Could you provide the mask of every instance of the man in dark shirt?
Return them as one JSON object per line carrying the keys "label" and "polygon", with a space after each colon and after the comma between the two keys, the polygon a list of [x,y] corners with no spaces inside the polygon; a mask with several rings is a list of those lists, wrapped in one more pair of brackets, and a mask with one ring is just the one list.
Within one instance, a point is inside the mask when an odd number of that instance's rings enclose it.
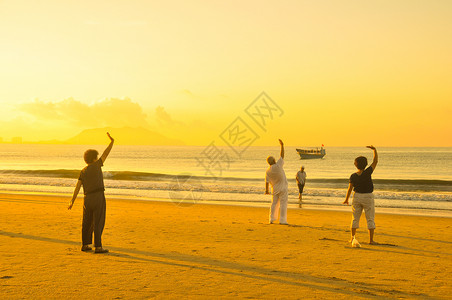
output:
{"label": "man in dark shirt", "polygon": [[71,209],[82,185],[83,185],[84,195],[83,218],[82,225],[82,251],[89,251],[93,249],[89,246],[92,244],[92,237],[94,232],[94,239],[95,253],[108,253],[107,249],[102,248],[101,237],[105,223],[106,205],[104,190],[103,174],[101,169],[113,146],[114,140],[107,131],[107,134],[110,139],[110,143],[103,153],[100,159],[98,159],[98,151],[91,149],[87,150],[84,155],[84,159],[87,165],[80,173],[71,201],[68,207],[69,211]]}
{"label": "man in dark shirt", "polygon": [[367,158],[362,156],[355,158],[355,166],[357,167],[358,171],[350,176],[349,185],[346,196],[346,198],[343,204],[349,204],[349,200],[352,190],[354,191],[352,206],[353,217],[351,227],[351,243],[355,238],[356,231],[359,226],[359,220],[364,209],[367,222],[367,226],[369,231],[369,244],[378,244],[373,240],[375,228],[375,208],[373,192],[373,184],[371,175],[375,169],[378,162],[378,156],[376,148],[372,146],[366,146],[373,150],[373,162],[367,169]]}
{"label": "man in dark shirt", "polygon": [[306,180],[306,172],[303,170],[305,169],[304,166],[301,166],[300,172],[299,170],[296,175],[296,180],[299,190],[299,208],[303,207],[302,206],[302,195],[304,188]]}

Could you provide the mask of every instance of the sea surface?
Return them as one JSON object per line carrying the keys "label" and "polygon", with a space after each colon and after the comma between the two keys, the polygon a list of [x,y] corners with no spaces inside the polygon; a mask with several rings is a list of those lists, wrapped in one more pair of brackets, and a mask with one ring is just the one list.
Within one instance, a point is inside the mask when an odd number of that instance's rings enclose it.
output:
{"label": "sea surface", "polygon": [[[227,147],[201,146],[115,146],[103,167],[107,197],[116,197],[132,199],[172,201],[177,204],[210,203],[236,204],[254,206],[266,206],[270,201],[270,195],[264,195],[264,177],[267,166],[266,159],[268,155],[279,156],[279,147],[251,147],[239,154]],[[376,206],[383,208],[425,210],[434,210],[452,214],[452,148],[378,148],[379,162],[373,176],[375,190]],[[84,167],[83,154],[86,149],[93,148],[102,153],[106,145],[83,146],[79,145],[0,144],[0,192],[20,192],[43,193],[71,195],[80,171]],[[296,152],[295,147],[286,147],[285,169],[289,182],[289,205],[295,207],[298,200],[298,191],[294,176],[302,164],[307,174],[303,205],[329,208],[340,207],[345,195],[350,175],[356,171],[353,162],[355,157],[365,155],[372,162],[372,151],[364,147],[326,147],[327,154],[323,159],[301,160]]]}

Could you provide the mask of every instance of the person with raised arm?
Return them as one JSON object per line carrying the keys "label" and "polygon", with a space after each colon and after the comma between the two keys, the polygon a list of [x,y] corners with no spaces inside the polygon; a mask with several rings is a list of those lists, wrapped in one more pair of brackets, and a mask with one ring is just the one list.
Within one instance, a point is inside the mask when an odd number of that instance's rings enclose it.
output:
{"label": "person with raised arm", "polygon": [[350,242],[359,246],[355,236],[357,228],[359,228],[359,221],[363,210],[364,210],[367,222],[367,226],[369,233],[369,244],[379,244],[374,241],[374,232],[376,227],[375,222],[375,207],[373,191],[374,189],[372,178],[371,176],[375,169],[378,162],[378,154],[376,148],[372,145],[366,147],[373,150],[373,162],[367,169],[367,158],[363,156],[360,156],[355,159],[354,163],[358,171],[354,173],[350,176],[348,189],[347,191],[345,200],[343,204],[349,204],[349,198],[353,190],[354,192],[352,204],[352,214],[353,212],[351,227],[351,238]]}
{"label": "person with raised arm", "polygon": [[273,156],[268,156],[267,159],[269,166],[266,172],[265,190],[265,194],[270,194],[269,189],[269,185],[273,186],[272,187],[272,202],[269,215],[269,223],[272,224],[278,219],[278,213],[280,216],[279,222],[283,225],[287,225],[287,215],[288,193],[288,184],[284,169],[283,170],[284,160],[284,146],[283,141],[279,138],[280,148],[280,157],[277,162]]}
{"label": "person with raised arm", "polygon": [[83,216],[82,227],[82,246],[81,251],[88,251],[92,250],[91,246],[94,232],[94,239],[95,253],[108,253],[108,250],[103,248],[101,238],[105,223],[106,211],[106,201],[104,191],[103,173],[101,169],[113,146],[114,140],[107,131],[107,135],[110,139],[110,143],[104,151],[99,160],[98,153],[95,149],[88,149],[84,154],[84,159],[87,164],[85,168],[81,170],[72,198],[67,209],[71,210],[82,185],[83,186],[84,196]]}

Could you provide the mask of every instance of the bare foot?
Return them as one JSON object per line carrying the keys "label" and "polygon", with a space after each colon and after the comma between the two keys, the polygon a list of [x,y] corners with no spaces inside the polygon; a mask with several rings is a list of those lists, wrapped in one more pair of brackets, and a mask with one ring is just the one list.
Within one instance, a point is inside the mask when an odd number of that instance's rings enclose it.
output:
{"label": "bare foot", "polygon": [[370,241],[369,244],[372,245],[380,245],[380,243],[374,241]]}

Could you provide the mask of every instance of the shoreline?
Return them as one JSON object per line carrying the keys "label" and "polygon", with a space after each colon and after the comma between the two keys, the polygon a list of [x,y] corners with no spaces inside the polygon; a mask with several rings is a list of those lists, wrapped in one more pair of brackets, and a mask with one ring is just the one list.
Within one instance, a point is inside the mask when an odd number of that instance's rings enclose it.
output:
{"label": "shoreline", "polygon": [[[133,197],[129,197],[122,195],[110,195],[106,194],[107,202],[108,199],[124,201],[132,201],[155,202],[172,203],[176,206],[182,205],[183,206],[200,204],[205,205],[220,205],[244,207],[248,207],[269,208],[271,203],[269,198],[268,203],[262,202],[237,201],[217,200],[201,200],[185,203],[179,201],[179,199],[174,199],[151,197],[143,197],[137,196]],[[402,215],[407,216],[435,217],[444,218],[452,218],[452,211],[448,210],[444,210],[411,208],[397,208],[381,207],[375,206],[376,214]],[[303,208],[298,208],[298,204],[288,203],[288,210],[304,210],[323,211],[346,212],[351,213],[351,206],[342,205],[333,205],[323,204],[323,205],[308,203],[309,204],[303,203]],[[4,192],[0,192],[0,198],[4,195],[25,195],[38,196],[61,197],[67,198],[69,202],[69,198],[73,195],[65,193],[33,192],[15,191]],[[83,201],[83,197],[79,195],[76,201]]]}

